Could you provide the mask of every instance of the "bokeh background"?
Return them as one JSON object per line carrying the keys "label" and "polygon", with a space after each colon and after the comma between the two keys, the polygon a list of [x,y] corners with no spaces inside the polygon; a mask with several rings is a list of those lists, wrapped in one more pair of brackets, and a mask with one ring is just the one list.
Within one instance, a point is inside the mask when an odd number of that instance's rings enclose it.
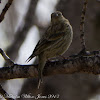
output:
{"label": "bokeh background", "polygon": [[[73,28],[74,34],[73,41],[70,47],[66,53],[63,55],[66,57],[70,55],[78,53],[81,49],[80,33],[79,29],[80,23],[80,18],[82,10],[83,2],[85,0],[14,0],[13,3],[6,14],[5,18],[0,24],[0,46],[15,63],[22,64],[27,64],[25,61],[31,54],[36,44],[41,37],[44,33],[50,22],[50,17],[51,13],[57,10],[61,11],[66,18],[68,18]],[[37,80],[36,78],[26,79],[17,79],[6,81],[5,81],[1,83],[4,89],[10,94],[15,95],[13,96],[25,94],[30,95],[37,96],[38,94],[45,95],[53,94],[57,96],[59,95],[59,98],[56,97],[56,99],[52,98],[50,100],[100,100],[100,82],[99,75],[86,74],[80,73],[74,73],[76,74],[60,75],[45,77],[41,89],[37,90]],[[85,27],[85,37],[87,50],[91,51],[96,50],[100,50],[100,0],[88,0],[88,5],[86,14]],[[7,2],[7,0],[0,0],[2,1],[0,5],[0,12],[1,12]],[[7,65],[4,61],[4,60],[1,55],[0,58],[0,67],[7,66]],[[33,98],[19,98],[16,100],[36,100]],[[34,63],[35,59],[34,59],[28,63],[29,64],[30,64]],[[48,100],[50,99],[42,99],[42,98],[39,100]]]}

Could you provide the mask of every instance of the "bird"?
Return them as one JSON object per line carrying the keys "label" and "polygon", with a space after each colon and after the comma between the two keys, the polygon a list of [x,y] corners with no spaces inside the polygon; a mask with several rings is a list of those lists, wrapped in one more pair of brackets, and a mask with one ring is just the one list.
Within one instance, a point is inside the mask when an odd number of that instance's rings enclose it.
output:
{"label": "bird", "polygon": [[60,11],[56,11],[52,13],[51,16],[51,22],[49,26],[42,37],[41,38],[37,44],[35,48],[30,56],[26,61],[29,62],[30,60],[36,56],[38,56],[39,61],[38,68],[38,79],[39,77],[38,87],[39,89],[41,82],[42,84],[42,76],[43,70],[47,60],[51,58],[59,56],[64,54],[67,50],[71,44],[73,37],[73,30],[71,25],[70,24],[69,20],[64,17]]}

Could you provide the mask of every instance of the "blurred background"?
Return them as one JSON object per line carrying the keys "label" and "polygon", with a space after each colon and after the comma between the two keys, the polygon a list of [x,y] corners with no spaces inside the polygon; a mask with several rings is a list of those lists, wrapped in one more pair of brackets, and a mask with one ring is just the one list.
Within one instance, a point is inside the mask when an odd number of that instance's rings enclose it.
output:
{"label": "blurred background", "polygon": [[[83,2],[85,0],[14,0],[13,3],[9,9],[5,16],[5,18],[0,24],[0,46],[15,63],[22,64],[27,64],[25,61],[31,54],[34,48],[38,41],[44,33],[46,29],[49,25],[51,16],[50,17],[51,13],[57,10],[61,11],[65,17],[69,20],[73,28],[74,34],[73,41],[70,47],[66,53],[63,55],[66,57],[70,55],[78,53],[81,49],[80,38],[80,33],[79,29],[80,23],[80,18],[82,10]],[[2,82],[1,84],[6,91],[16,97],[17,95],[19,96],[25,94],[29,95],[36,96],[39,94],[46,96],[51,94],[56,96],[55,99],[54,98],[50,98],[50,99],[51,100],[100,100],[100,82],[99,75],[86,74],[80,73],[74,73],[76,74],[60,75],[46,77],[43,79],[44,81],[40,89],[38,91],[37,86],[37,80],[36,78],[26,79],[16,79]],[[96,50],[100,50],[100,0],[89,0],[86,14],[85,29],[85,37],[87,50],[91,51]],[[2,1],[0,5],[0,12],[1,12],[7,2],[7,0],[0,0]],[[1,55],[0,58],[0,67],[7,66],[7,65],[4,61],[4,60]],[[15,100],[35,100],[35,98],[30,98],[26,97],[28,98],[19,98]],[[30,64],[34,63],[35,59],[34,59],[28,63],[29,64]],[[49,99],[45,99],[41,98],[40,100],[49,100]]]}

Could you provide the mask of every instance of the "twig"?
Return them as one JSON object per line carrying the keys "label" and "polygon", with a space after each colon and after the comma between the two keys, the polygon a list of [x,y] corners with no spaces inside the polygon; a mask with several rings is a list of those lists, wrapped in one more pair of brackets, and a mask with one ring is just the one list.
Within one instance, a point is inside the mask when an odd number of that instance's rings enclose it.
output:
{"label": "twig", "polygon": [[7,100],[15,100],[11,97],[9,97],[9,94],[3,89],[1,85],[0,86],[0,94],[2,94],[1,97],[3,97]]}
{"label": "twig", "polygon": [[84,34],[84,27],[85,17],[86,11],[88,0],[84,0],[84,2],[81,16],[80,25],[80,29],[81,35],[80,35],[82,47],[82,50],[85,51],[86,49],[85,41]]}
{"label": "twig", "polygon": [[14,62],[6,55],[4,51],[0,48],[0,52],[3,57],[8,65],[11,66],[15,65],[14,64]]}
{"label": "twig", "polygon": [[2,22],[7,11],[11,5],[13,1],[14,0],[8,0],[7,4],[5,6],[0,15],[0,22]]}

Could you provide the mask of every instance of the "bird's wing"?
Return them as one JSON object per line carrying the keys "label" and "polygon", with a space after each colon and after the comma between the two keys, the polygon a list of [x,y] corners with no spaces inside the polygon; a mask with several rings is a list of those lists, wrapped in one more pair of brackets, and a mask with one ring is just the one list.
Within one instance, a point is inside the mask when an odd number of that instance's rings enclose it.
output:
{"label": "bird's wing", "polygon": [[49,26],[46,32],[42,38],[43,39],[40,39],[35,48],[33,52],[34,55],[38,55],[39,54],[45,50],[52,47],[50,46],[54,44],[57,42],[59,42],[57,41],[65,35],[65,32],[57,30],[55,31],[57,32],[51,31],[51,29],[52,31],[51,26]]}
{"label": "bird's wing", "polygon": [[68,25],[66,23],[62,23],[64,24],[61,24],[54,26],[49,27],[45,34],[46,39],[49,41],[55,41],[61,38],[66,34],[67,28]]}
{"label": "bird's wing", "polygon": [[55,42],[53,41],[49,41],[45,39],[41,40],[37,43],[37,44],[33,52],[34,55],[38,55],[39,54],[48,48],[52,47],[50,46]]}
{"label": "bird's wing", "polygon": [[64,34],[64,32],[60,33],[57,34],[57,33],[53,35],[52,34],[49,38],[48,36],[48,39],[41,39],[37,44],[33,52],[36,56],[37,55],[41,53],[43,51],[49,48],[51,48],[51,44],[52,45],[59,41],[60,37],[61,39]]}
{"label": "bird's wing", "polygon": [[48,39],[49,41],[53,41],[57,40],[61,38],[65,35],[65,32],[61,31],[61,32],[56,33],[49,36]]}
{"label": "bird's wing", "polygon": [[38,55],[46,49],[50,47],[52,43],[53,45],[53,42],[51,41],[49,41],[45,39],[41,39],[41,41],[40,39],[36,46],[33,52],[30,57],[25,61],[28,62],[34,57]]}

